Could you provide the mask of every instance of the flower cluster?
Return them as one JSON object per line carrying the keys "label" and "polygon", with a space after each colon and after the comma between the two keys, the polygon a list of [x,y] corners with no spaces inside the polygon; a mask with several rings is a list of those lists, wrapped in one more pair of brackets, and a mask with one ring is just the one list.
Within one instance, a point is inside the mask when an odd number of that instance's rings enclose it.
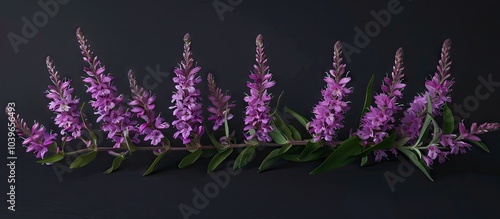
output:
{"label": "flower cluster", "polygon": [[46,153],[49,151],[49,147],[53,144],[55,139],[56,139],[57,135],[56,133],[50,133],[46,132],[46,128],[42,125],[36,122],[34,124],[30,129],[26,123],[23,119],[21,119],[19,115],[15,115],[14,123],[19,137],[25,138],[22,144],[27,147],[26,152],[33,152],[36,158],[44,158]]}
{"label": "flower cluster", "polygon": [[445,103],[451,101],[451,97],[449,96],[450,88],[454,83],[450,78],[451,76],[449,72],[451,65],[450,56],[451,42],[448,38],[443,44],[441,52],[441,58],[437,67],[437,71],[434,75],[431,80],[426,81],[425,86],[427,90],[424,94],[418,95],[416,96],[408,109],[404,112],[404,116],[401,120],[401,124],[399,128],[400,134],[405,137],[407,137],[411,140],[415,140],[418,136],[424,119],[426,117],[427,107],[427,94],[431,98],[432,108],[433,115],[440,115],[440,111]]}
{"label": "flower cluster", "polygon": [[342,46],[340,41],[337,41],[334,47],[333,67],[324,78],[324,80],[328,85],[321,91],[323,98],[314,108],[313,112],[315,116],[309,124],[310,132],[314,137],[314,141],[323,140],[329,142],[333,141],[337,134],[337,130],[344,127],[343,123],[344,117],[344,113],[351,108],[347,105],[348,103],[344,99],[348,94],[352,93],[352,88],[345,86],[352,79],[345,74],[345,64],[342,64]]}
{"label": "flower cluster", "polygon": [[46,57],[46,65],[53,85],[49,85],[48,88],[46,97],[51,100],[48,106],[49,110],[53,111],[57,115],[54,119],[55,124],[61,129],[61,135],[65,136],[65,140],[69,142],[71,140],[80,138],[82,134],[82,130],[84,127],[83,121],[80,120],[80,112],[78,108],[79,99],[73,98],[72,94],[74,90],[70,84],[71,80],[61,80],[58,71],[56,70],[50,57]]}
{"label": "flower cluster", "polygon": [[201,97],[200,92],[196,85],[201,82],[201,77],[197,76],[197,74],[201,69],[199,66],[195,67],[194,59],[192,57],[190,35],[185,33],[184,40],[184,46],[183,59],[177,68],[174,69],[175,76],[173,80],[175,84],[176,91],[172,96],[172,103],[175,104],[169,108],[173,110],[173,114],[177,119],[172,122],[172,125],[176,127],[177,131],[174,134],[174,138],[180,138],[183,142],[183,144],[190,144],[194,138],[195,140],[195,144],[204,132],[203,124]]}
{"label": "flower cluster", "polygon": [[[396,53],[393,70],[390,77],[386,76],[383,81],[384,83],[381,87],[382,92],[374,96],[376,106],[370,106],[368,112],[363,115],[360,128],[356,133],[358,137],[365,141],[366,145],[368,140],[376,144],[380,142],[389,135],[389,131],[393,129],[395,120],[393,115],[401,109],[397,102],[403,96],[402,91],[406,85],[402,82],[404,75],[402,72],[404,68],[403,65],[403,49],[399,48]],[[378,150],[374,152],[376,161],[380,161],[383,157],[387,157],[386,151]],[[398,152],[394,149],[390,150],[395,154]]]}
{"label": "flower cluster", "polygon": [[133,71],[129,71],[128,76],[131,91],[132,95],[132,100],[127,104],[133,108],[131,110],[137,117],[142,118],[145,122],[139,125],[139,130],[138,130],[141,135],[145,135],[144,140],[146,141],[150,140],[152,145],[158,145],[165,137],[161,131],[162,130],[168,128],[169,124],[165,122],[161,115],[156,116],[155,110],[155,104],[156,96],[152,95],[151,92],[138,85],[135,77]]}
{"label": "flower cluster", "polygon": [[427,155],[423,155],[422,157],[428,167],[432,166],[434,160],[438,159],[440,163],[444,162],[449,154],[458,154],[459,152],[462,154],[466,153],[471,146],[466,140],[470,142],[473,141],[478,142],[482,140],[476,135],[498,130],[500,127],[500,123],[484,123],[478,126],[477,123],[473,123],[468,131],[463,122],[460,122],[459,129],[460,135],[452,134],[439,134],[439,144],[435,144],[431,145],[427,148],[428,152]]}
{"label": "flower cluster", "polygon": [[217,87],[215,80],[212,74],[209,73],[207,77],[209,92],[209,99],[213,105],[207,109],[212,115],[207,120],[214,121],[213,130],[217,130],[223,124],[226,119],[229,120],[233,118],[233,115],[229,113],[230,109],[236,105],[233,103],[228,103],[231,97],[228,93],[224,94],[219,87]]}
{"label": "flower cluster", "polygon": [[87,84],[88,89],[85,91],[91,94],[92,100],[90,102],[95,111],[95,114],[98,115],[97,122],[101,122],[102,126],[102,130],[108,133],[107,138],[112,139],[115,143],[114,148],[119,148],[125,141],[125,133],[127,129],[132,141],[138,143],[138,130],[135,126],[136,122],[131,120],[132,115],[123,104],[123,95],[117,95],[117,88],[112,84],[113,78],[110,74],[105,74],[105,68],[91,50],[80,28],[77,31],[77,38],[80,45],[81,52],[83,56],[83,60],[87,62],[89,66],[84,67],[84,72],[89,76],[82,80]]}
{"label": "flower cluster", "polygon": [[247,140],[251,140],[256,137],[258,141],[265,142],[269,142],[272,140],[269,134],[273,129],[271,125],[272,119],[270,113],[270,108],[269,104],[273,96],[267,90],[275,85],[275,82],[271,80],[272,78],[264,51],[265,49],[262,35],[258,35],[256,39],[256,63],[254,66],[253,70],[249,76],[253,81],[247,81],[247,87],[250,88],[250,95],[244,96],[244,101],[248,104],[246,108],[246,116],[244,120],[246,126],[243,131],[247,131],[246,138]]}

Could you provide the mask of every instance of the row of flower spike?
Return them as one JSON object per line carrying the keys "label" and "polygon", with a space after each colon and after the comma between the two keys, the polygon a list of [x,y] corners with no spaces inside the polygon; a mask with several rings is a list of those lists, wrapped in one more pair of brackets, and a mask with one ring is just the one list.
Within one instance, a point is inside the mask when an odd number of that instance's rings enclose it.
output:
{"label": "row of flower spike", "polygon": [[[291,124],[285,123],[270,105],[273,95],[267,90],[275,85],[268,65],[262,34],[256,37],[256,61],[247,83],[250,92],[244,98],[246,105],[244,121],[244,142],[236,143],[228,123],[234,116],[230,112],[235,105],[229,94],[218,87],[212,74],[207,75],[210,105],[208,108],[210,125],[203,117],[202,95],[198,85],[203,79],[197,74],[202,70],[194,61],[189,33],[184,36],[184,50],[181,62],[174,70],[175,90],[170,101],[175,120],[168,121],[156,112],[156,96],[137,83],[136,77],[132,71],[128,72],[131,95],[127,101],[113,83],[113,76],[106,72],[106,68],[94,54],[80,28],[75,32],[86,65],[83,69],[86,75],[83,80],[91,97],[90,103],[96,116],[95,125],[91,124],[83,112],[84,104],[72,93],[71,80],[62,78],[56,69],[51,58],[47,56],[46,63],[52,85],[48,86],[46,97],[50,100],[48,109],[55,114],[54,122],[60,129],[59,133],[51,133],[42,125],[36,122],[30,127],[14,110],[10,105],[5,110],[28,152],[34,152],[40,163],[52,164],[70,155],[79,155],[71,164],[70,168],[82,167],[93,161],[97,152],[104,151],[116,157],[111,167],[104,172],[113,172],[136,151],[152,151],[158,156],[144,175],[151,173],[158,161],[171,151],[188,150],[189,154],[178,164],[180,168],[191,165],[203,155],[212,157],[207,171],[213,171],[238,148],[242,149],[237,156],[233,168],[241,168],[251,161],[257,147],[266,146],[276,148],[260,163],[259,172],[268,169],[279,159],[298,162],[324,161],[310,173],[326,172],[349,164],[360,158],[363,166],[371,160],[378,162],[391,156],[406,156],[432,180],[429,171],[434,161],[444,162],[449,155],[467,152],[474,144],[488,152],[487,147],[477,135],[500,129],[500,123],[473,123],[468,130],[463,121],[456,121],[447,105],[451,101],[450,92],[453,84],[450,73],[450,39],[444,42],[436,73],[425,84],[426,91],[417,95],[404,112],[401,120],[394,118],[405,106],[399,102],[403,95],[404,84],[403,49],[397,49],[392,72],[384,77],[379,93],[372,94],[373,76],[368,85],[359,128],[353,131],[346,140],[338,140],[338,133],[344,126],[344,113],[350,109],[348,97],[354,90],[347,85],[351,81],[342,58],[342,45],[339,41],[334,45],[333,67],[324,78],[326,85],[321,91],[322,98],[313,109],[314,116],[311,121],[285,106],[285,111],[296,119],[304,127],[302,132]],[[175,127],[173,138],[182,140],[185,147],[173,147],[164,131]],[[102,147],[95,129],[105,132],[105,137],[113,142],[113,147]],[[66,151],[64,146],[75,141],[81,141],[88,147],[75,151]],[[205,146],[200,139],[207,134],[211,144]],[[218,138],[214,135],[221,127],[225,132]],[[142,142],[153,146],[135,146]],[[458,133],[453,132],[458,125]]]}

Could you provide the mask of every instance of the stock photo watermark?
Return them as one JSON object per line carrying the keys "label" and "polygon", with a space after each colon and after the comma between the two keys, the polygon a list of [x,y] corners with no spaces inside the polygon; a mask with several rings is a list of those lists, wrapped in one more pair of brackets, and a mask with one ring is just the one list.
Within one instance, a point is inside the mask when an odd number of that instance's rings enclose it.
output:
{"label": "stock photo watermark", "polygon": [[[487,100],[496,89],[494,88],[500,87],[500,81],[494,81],[492,74],[488,74],[487,79],[481,75],[477,77],[479,84],[475,87],[473,96],[472,94],[464,98],[462,104],[456,103],[453,104],[454,117],[454,121],[458,121],[469,118],[471,113],[479,109],[480,101]],[[383,175],[392,193],[396,191],[395,185],[398,183],[402,183],[414,173],[415,169],[406,158],[398,155],[400,162],[397,173],[390,171],[385,171]],[[455,122],[455,130],[458,126],[458,122]]]}
{"label": "stock photo watermark", "polygon": [[229,12],[233,12],[235,8],[236,7],[240,5],[243,1],[244,0],[214,0],[212,3],[213,6],[221,22],[224,21],[224,13]]}
{"label": "stock photo watermark", "polygon": [[8,122],[7,126],[8,130],[7,137],[7,164],[6,164],[8,172],[7,180],[8,184],[7,202],[8,204],[7,209],[11,211],[15,211],[16,203],[16,162],[17,158],[16,155],[15,120],[15,102],[9,102],[7,106]]}
{"label": "stock photo watermark", "polygon": [[61,5],[65,5],[71,1],[69,0],[39,0],[38,4],[41,10],[34,12],[30,19],[24,15],[21,19],[22,25],[19,33],[11,32],[7,33],[7,37],[15,53],[18,54],[20,49],[20,45],[23,44],[25,45],[29,43],[29,40],[33,38],[37,35],[39,30],[47,25],[49,21],[49,18],[55,17],[59,12]]}
{"label": "stock photo watermark", "polygon": [[379,10],[378,12],[371,10],[370,15],[374,18],[365,24],[363,29],[357,26],[354,27],[355,34],[353,40],[353,45],[346,42],[342,42],[344,56],[348,64],[352,61],[351,55],[356,54],[360,54],[362,50],[370,44],[372,39],[376,37],[381,33],[382,29],[388,27],[392,20],[392,17],[401,13],[404,9],[399,0],[389,0],[386,6],[386,9]]}

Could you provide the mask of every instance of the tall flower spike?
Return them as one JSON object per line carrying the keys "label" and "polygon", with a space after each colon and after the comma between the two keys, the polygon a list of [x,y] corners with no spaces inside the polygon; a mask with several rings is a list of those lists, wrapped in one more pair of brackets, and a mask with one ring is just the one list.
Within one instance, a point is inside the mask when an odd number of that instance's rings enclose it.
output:
{"label": "tall flower spike", "polygon": [[[246,108],[246,116],[244,120],[246,126],[245,126],[244,131],[246,131],[246,139],[251,140],[256,137],[258,141],[267,142],[271,141],[269,134],[273,129],[271,122],[270,108],[269,104],[273,96],[266,90],[276,85],[272,79],[272,75],[267,64],[267,59],[265,53],[264,54],[265,48],[263,42],[263,37],[259,34],[256,39],[256,64],[254,64],[254,68],[249,77],[253,82],[247,81],[247,87],[250,88],[250,95],[244,96],[244,101],[248,104]],[[254,129],[254,133],[249,131]]]}
{"label": "tall flower spike", "polygon": [[204,133],[203,122],[200,90],[195,86],[201,82],[201,77],[197,76],[197,74],[202,68],[195,66],[190,46],[191,42],[189,33],[184,35],[184,46],[183,59],[177,68],[174,69],[175,76],[173,79],[176,90],[172,96],[172,103],[175,104],[169,108],[174,109],[173,114],[177,119],[172,122],[172,125],[175,126],[177,130],[174,134],[174,138],[180,138],[184,144],[188,144],[195,140],[194,144],[197,144],[200,136]]}
{"label": "tall flower spike", "polygon": [[80,118],[80,112],[78,108],[79,99],[73,98],[72,94],[74,90],[70,84],[71,80],[61,80],[58,72],[55,67],[51,58],[47,56],[46,61],[46,65],[53,85],[49,85],[48,88],[46,97],[51,100],[48,106],[49,109],[57,115],[54,119],[55,124],[62,129],[60,134],[64,136],[66,141],[70,141],[81,137],[84,125]]}
{"label": "tall flower spike", "polygon": [[[390,76],[386,76],[383,80],[384,83],[381,87],[382,92],[374,96],[376,106],[371,106],[368,112],[362,116],[360,129],[356,133],[361,139],[365,141],[365,145],[369,140],[376,144],[382,141],[385,137],[389,136],[389,131],[392,130],[395,122],[394,116],[401,108],[397,102],[403,96],[402,91],[406,85],[402,83],[404,75],[403,73],[403,57],[404,53],[402,48],[399,48],[396,53],[393,70]],[[380,151],[375,151],[376,161],[380,161],[383,157],[387,157],[386,151],[378,150]],[[397,153],[394,149],[393,153]]]}
{"label": "tall flower spike", "polygon": [[224,94],[219,87],[217,87],[215,80],[212,74],[209,73],[207,77],[209,92],[210,92],[209,99],[213,105],[207,109],[212,115],[207,119],[214,122],[213,130],[216,130],[224,123],[225,119],[230,120],[234,116],[229,113],[230,109],[236,105],[228,101],[232,98],[228,93]]}
{"label": "tall flower spike", "polygon": [[138,85],[134,74],[131,69],[128,73],[128,77],[131,91],[132,95],[132,100],[127,104],[132,107],[131,112],[135,113],[136,116],[143,119],[145,122],[139,125],[139,133],[145,136],[144,140],[146,141],[150,140],[152,145],[158,145],[165,137],[161,131],[162,130],[168,128],[169,124],[165,122],[161,115],[156,116],[155,110],[155,104],[156,96],[152,95],[151,92]]}
{"label": "tall flower spike", "polygon": [[[57,136],[57,133],[50,133],[46,132],[46,128],[42,125],[36,122],[34,124],[30,129],[24,120],[17,114],[13,117],[15,118],[13,122],[16,128],[16,132],[18,133],[18,136],[24,138],[24,141],[21,143],[27,148],[25,152],[33,152],[36,158],[44,158],[45,154],[49,151],[49,146],[52,145]],[[7,114],[8,113],[6,109]]]}
{"label": "tall flower spike", "polygon": [[437,67],[437,71],[431,79],[425,82],[426,90],[425,94],[420,94],[416,96],[408,109],[404,112],[404,116],[401,120],[401,126],[398,128],[401,135],[408,137],[410,141],[414,140],[418,137],[423,121],[426,116],[427,106],[427,95],[429,95],[431,100],[433,115],[440,115],[444,104],[451,101],[451,97],[449,95],[451,89],[450,89],[454,82],[450,78],[451,76],[449,72],[451,65],[450,57],[451,41],[448,39],[444,41],[441,52],[441,58]]}
{"label": "tall flower spike", "polygon": [[132,114],[129,112],[123,104],[123,96],[117,94],[117,88],[112,84],[113,78],[110,74],[105,74],[105,68],[91,50],[87,42],[81,29],[79,27],[76,32],[77,38],[80,45],[81,52],[83,56],[83,60],[87,62],[89,66],[84,67],[84,72],[89,76],[82,79],[87,84],[87,88],[86,92],[91,94],[93,99],[90,103],[94,109],[96,115],[98,115],[97,122],[101,122],[102,126],[102,130],[108,133],[107,138],[113,140],[115,144],[113,147],[118,149],[125,140],[124,133],[127,129],[132,140],[135,144],[139,142],[138,135],[139,135],[138,130],[135,126],[136,122],[130,119]]}
{"label": "tall flower spike", "polygon": [[337,134],[337,130],[344,127],[343,122],[344,117],[343,115],[350,107],[346,104],[349,104],[344,99],[348,94],[352,93],[352,87],[346,87],[347,83],[352,79],[345,74],[345,64],[342,64],[342,46],[340,41],[337,41],[334,46],[333,69],[326,73],[324,80],[328,85],[321,91],[323,97],[315,107],[314,106],[313,112],[315,116],[309,124],[310,129],[309,131],[313,136],[315,141],[323,140],[329,142],[333,141]]}

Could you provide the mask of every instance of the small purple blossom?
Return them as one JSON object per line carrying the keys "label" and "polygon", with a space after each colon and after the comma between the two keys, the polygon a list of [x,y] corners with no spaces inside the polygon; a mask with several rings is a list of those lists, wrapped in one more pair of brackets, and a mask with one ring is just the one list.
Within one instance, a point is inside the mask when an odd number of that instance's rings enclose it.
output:
{"label": "small purple blossom", "polygon": [[342,46],[340,41],[337,41],[334,47],[333,67],[324,78],[324,80],[328,85],[321,91],[323,98],[313,109],[315,116],[309,124],[310,129],[309,131],[313,136],[315,141],[323,140],[329,142],[331,142],[337,135],[337,130],[344,127],[343,122],[344,117],[343,114],[350,108],[347,104],[349,103],[342,99],[352,92],[352,88],[346,86],[351,79],[352,78],[344,76],[346,64],[342,64]]}
{"label": "small purple blossom", "polygon": [[401,120],[401,124],[399,128],[400,133],[406,137],[408,137],[410,141],[414,140],[418,137],[423,121],[426,116],[427,106],[427,94],[431,98],[432,110],[434,116],[441,114],[441,110],[445,103],[451,101],[449,94],[451,90],[450,88],[454,82],[450,78],[451,76],[449,72],[452,63],[450,60],[451,41],[448,39],[444,41],[441,52],[441,58],[437,67],[437,71],[432,78],[433,79],[425,81],[426,92],[416,96],[408,109],[404,112],[404,116]]}
{"label": "small purple blossom", "polygon": [[[273,96],[267,90],[275,85],[275,81],[272,81],[272,75],[267,64],[267,59],[264,52],[265,48],[263,42],[263,37],[259,34],[256,39],[256,63],[249,77],[253,82],[247,81],[247,87],[250,88],[250,95],[244,96],[244,101],[248,104],[246,108],[246,116],[244,120],[245,126],[244,131],[247,131],[246,138],[248,140],[253,140],[256,136],[258,141],[269,142],[272,140],[268,134],[274,129],[271,125],[272,119],[270,113],[270,108],[269,104]],[[254,130],[256,134],[251,134],[250,130]]]}
{"label": "small purple blossom", "polygon": [[53,111],[57,115],[54,119],[55,124],[62,129],[60,134],[64,136],[66,141],[70,141],[81,137],[84,125],[80,118],[80,112],[78,108],[79,99],[73,98],[72,94],[74,90],[70,84],[71,80],[61,80],[58,71],[56,70],[50,57],[46,57],[46,65],[53,85],[49,85],[48,88],[46,97],[51,100],[48,106],[49,110]]}
{"label": "small purple blossom", "polygon": [[[234,116],[229,113],[230,109],[236,105],[228,101],[232,98],[228,93],[224,94],[219,87],[217,87],[215,80],[212,74],[209,73],[207,77],[208,85],[210,94],[208,98],[214,106],[208,107],[208,111],[213,114],[207,119],[214,122],[213,131],[217,130],[220,126],[224,124],[225,119],[230,120]],[[226,117],[227,114],[227,119]]]}
{"label": "small purple blossom", "polygon": [[406,85],[402,82],[404,75],[402,72],[404,68],[403,65],[403,49],[399,48],[396,53],[395,58],[395,63],[393,67],[393,71],[390,78],[387,75],[384,79],[384,84],[381,86],[382,92],[374,96],[376,106],[370,106],[369,111],[365,114],[361,120],[361,124],[360,128],[356,133],[360,138],[366,142],[368,141],[372,141],[376,144],[382,141],[385,137],[389,136],[388,132],[393,128],[395,120],[393,115],[401,109],[397,102],[402,96],[402,90]]}
{"label": "small purple blossom", "polygon": [[185,33],[184,40],[184,46],[183,59],[178,67],[174,69],[175,76],[173,80],[175,84],[176,91],[172,96],[172,103],[175,104],[169,108],[174,109],[173,114],[177,119],[172,122],[172,125],[176,127],[177,131],[174,134],[174,138],[180,138],[183,142],[183,144],[187,144],[191,143],[193,139],[197,140],[204,132],[203,124],[201,97],[199,89],[196,88],[196,85],[201,82],[201,77],[197,76],[197,74],[201,69],[199,66],[195,67],[195,65],[190,46],[191,42],[190,35]]}
{"label": "small purple blossom", "polygon": [[133,71],[129,70],[128,76],[130,87],[132,95],[132,100],[127,104],[132,107],[131,112],[134,113],[138,117],[144,120],[145,122],[139,125],[139,130],[138,130],[141,135],[145,135],[144,141],[151,140],[151,145],[158,145],[165,137],[161,131],[161,130],[169,128],[169,124],[165,122],[161,115],[156,116],[155,110],[155,104],[156,96],[152,95],[151,92],[138,85],[135,77]]}
{"label": "small purple blossom", "polygon": [[139,143],[138,135],[139,135],[137,128],[135,126],[136,122],[130,119],[132,115],[123,104],[123,96],[117,94],[117,88],[112,84],[113,78],[110,74],[105,74],[105,68],[91,50],[87,42],[81,29],[77,28],[77,38],[80,45],[81,52],[83,56],[83,60],[87,62],[89,66],[84,67],[84,71],[89,77],[84,78],[83,81],[88,84],[86,92],[91,94],[92,100],[90,102],[95,111],[95,114],[98,115],[97,122],[101,122],[102,126],[102,130],[108,133],[107,138],[112,139],[115,143],[114,148],[119,148],[125,140],[124,133],[127,129],[133,143]]}
{"label": "small purple blossom", "polygon": [[49,151],[49,146],[53,144],[56,139],[57,135],[56,133],[50,133],[46,132],[46,128],[42,125],[36,122],[34,124],[30,129],[26,123],[19,115],[14,115],[14,122],[18,136],[24,138],[24,140],[22,143],[26,148],[27,146],[26,152],[33,152],[36,158],[44,158],[45,154]]}

